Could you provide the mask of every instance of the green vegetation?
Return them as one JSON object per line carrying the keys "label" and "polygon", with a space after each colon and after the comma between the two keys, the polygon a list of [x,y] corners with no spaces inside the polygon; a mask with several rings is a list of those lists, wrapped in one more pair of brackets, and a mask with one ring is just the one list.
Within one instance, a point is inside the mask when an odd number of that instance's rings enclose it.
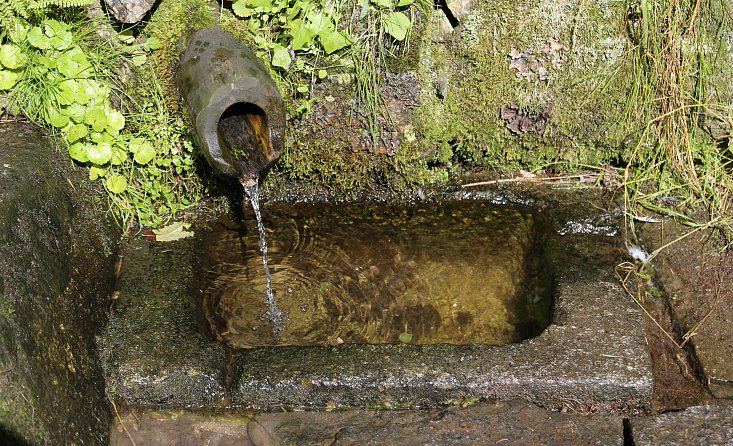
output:
{"label": "green vegetation", "polygon": [[730,92],[713,89],[712,73],[730,64],[730,55],[721,43],[723,31],[728,26],[731,15],[730,4],[711,0],[681,1],[630,1],[628,5],[630,52],[632,67],[632,87],[627,102],[625,122],[636,142],[625,155],[624,190],[632,231],[634,219],[649,211],[673,217],[679,221],[694,228],[714,228],[730,243],[733,239],[733,160],[729,145],[733,123],[729,99],[724,96]]}
{"label": "green vegetation", "polygon": [[[88,167],[90,181],[101,180],[109,194],[112,213],[123,226],[133,223],[155,227],[165,222],[178,212],[196,201],[200,189],[190,175],[193,170],[193,148],[183,121],[169,113],[162,96],[157,77],[146,63],[148,53],[159,48],[161,44],[153,38],[139,43],[129,34],[120,33],[115,41],[105,41],[96,36],[94,23],[71,11],[65,11],[58,19],[18,14],[0,34],[0,92],[8,92],[8,110],[13,114],[21,114],[59,134],[67,142],[70,158]],[[124,88],[116,86],[117,73],[123,65],[147,79],[134,97],[123,95]]]}

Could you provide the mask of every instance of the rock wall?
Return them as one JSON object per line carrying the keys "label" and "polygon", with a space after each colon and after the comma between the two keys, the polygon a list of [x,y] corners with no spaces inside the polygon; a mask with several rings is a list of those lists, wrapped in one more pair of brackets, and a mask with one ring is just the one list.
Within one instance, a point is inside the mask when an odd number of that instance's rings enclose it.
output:
{"label": "rock wall", "polygon": [[79,186],[71,186],[75,179],[70,162],[38,128],[26,123],[0,122],[0,146],[5,148],[0,154],[0,444],[70,444],[87,445],[106,444],[110,419],[104,389],[104,381],[95,346],[95,336],[104,321],[113,286],[113,231],[95,207],[79,197]]}

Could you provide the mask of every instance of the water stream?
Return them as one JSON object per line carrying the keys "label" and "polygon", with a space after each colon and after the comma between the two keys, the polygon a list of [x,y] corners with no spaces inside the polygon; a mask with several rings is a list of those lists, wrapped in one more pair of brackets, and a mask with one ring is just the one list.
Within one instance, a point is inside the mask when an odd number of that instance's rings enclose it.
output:
{"label": "water stream", "polygon": [[288,321],[288,315],[277,306],[276,297],[272,287],[272,279],[268,262],[266,233],[260,210],[259,201],[259,194],[257,176],[254,179],[244,178],[240,181],[246,194],[249,198],[256,217],[257,224],[259,235],[259,247],[261,254],[266,277],[266,285],[265,299],[266,311],[263,317],[270,321],[273,333],[273,338],[275,343],[279,342],[280,336]]}

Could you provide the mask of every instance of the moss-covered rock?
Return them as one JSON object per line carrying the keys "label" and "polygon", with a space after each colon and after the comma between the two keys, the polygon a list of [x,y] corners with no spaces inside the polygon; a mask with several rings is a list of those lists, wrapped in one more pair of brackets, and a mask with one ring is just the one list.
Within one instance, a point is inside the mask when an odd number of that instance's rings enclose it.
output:
{"label": "moss-covered rock", "polygon": [[0,145],[7,148],[0,157],[0,440],[33,444],[104,444],[108,435],[110,416],[104,391],[104,381],[96,353],[95,336],[103,323],[113,284],[111,231],[98,207],[79,197],[80,190],[72,188],[73,181],[68,180],[70,163],[61,161],[64,155],[58,151],[51,140],[30,124],[0,123]]}

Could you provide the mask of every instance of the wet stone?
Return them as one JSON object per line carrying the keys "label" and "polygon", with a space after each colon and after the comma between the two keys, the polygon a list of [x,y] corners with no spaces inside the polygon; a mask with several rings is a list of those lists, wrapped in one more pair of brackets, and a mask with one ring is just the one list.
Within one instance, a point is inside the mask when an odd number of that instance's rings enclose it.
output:
{"label": "wet stone", "polygon": [[118,418],[111,432],[109,446],[128,446],[132,444],[149,446],[252,446],[247,433],[248,418],[225,415],[204,415],[181,411],[164,412],[160,411],[148,411],[141,413],[129,413]]}
{"label": "wet stone", "polygon": [[585,416],[546,411],[528,403],[514,400],[494,403],[482,403],[466,408],[457,407],[439,410],[400,412],[363,411],[282,413],[257,415],[247,427],[253,446],[326,446],[336,444],[343,446],[390,445],[395,446],[420,445],[460,446],[467,445],[544,445],[548,446],[585,445],[619,446],[624,445],[622,418],[605,415]]}
{"label": "wet stone", "polygon": [[198,329],[188,285],[191,272],[193,249],[190,239],[167,243],[157,243],[138,238],[128,246],[124,256],[122,273],[112,315],[99,344],[104,369],[107,376],[107,386],[112,394],[122,398],[128,404],[147,406],[178,407],[208,407],[218,405],[224,396],[223,376],[226,361],[223,345],[209,341]]}
{"label": "wet stone", "polygon": [[733,446],[733,406],[716,406],[708,405],[691,407],[679,412],[669,413],[653,417],[641,418],[635,418],[631,420],[631,433],[635,446]]}

